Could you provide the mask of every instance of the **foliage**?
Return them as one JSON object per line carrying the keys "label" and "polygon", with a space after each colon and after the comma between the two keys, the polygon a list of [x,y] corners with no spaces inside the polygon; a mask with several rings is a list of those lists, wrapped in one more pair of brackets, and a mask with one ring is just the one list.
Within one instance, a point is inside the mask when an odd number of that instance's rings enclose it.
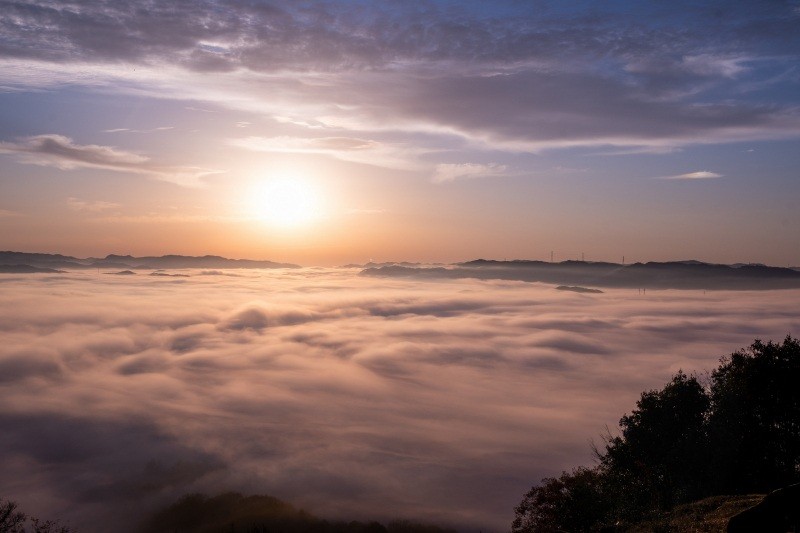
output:
{"label": "foliage", "polygon": [[756,342],[747,349],[736,352],[721,361],[721,365],[712,375],[711,394],[712,410],[709,422],[712,446],[716,452],[711,459],[720,485],[714,489],[735,493],[764,492],[797,481],[800,464],[800,341],[787,337],[782,344]]}
{"label": "foliage", "polygon": [[702,476],[697,475],[705,469],[706,441],[705,419],[710,402],[706,392],[695,377],[690,377],[679,371],[661,391],[643,392],[634,411],[620,420],[621,436],[608,440],[605,453],[599,457],[612,487],[626,494],[625,509],[634,512],[652,509],[671,509],[675,504],[693,500],[702,495]]}
{"label": "foliage", "polygon": [[596,451],[600,464],[593,469],[579,468],[558,478],[547,478],[528,492],[518,507],[512,529],[514,533],[597,530],[603,525],[630,523],[644,519],[654,521],[677,506],[713,495],[762,493],[800,480],[800,342],[788,336],[782,343],[756,341],[748,348],[721,359],[719,367],[711,373],[709,383],[704,387],[697,378],[679,371],[663,389],[643,392],[632,413],[620,418],[620,436],[606,438],[604,449]]}

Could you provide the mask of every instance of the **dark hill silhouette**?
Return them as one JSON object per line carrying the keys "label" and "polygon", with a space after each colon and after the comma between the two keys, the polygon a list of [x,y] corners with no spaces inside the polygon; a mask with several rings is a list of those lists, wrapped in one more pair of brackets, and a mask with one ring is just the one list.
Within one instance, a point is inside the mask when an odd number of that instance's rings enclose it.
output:
{"label": "dark hill silhouette", "polygon": [[411,277],[423,279],[452,279],[465,278],[511,280],[551,283],[559,285],[591,287],[660,289],[754,290],[800,288],[800,273],[790,268],[772,267],[761,265],[744,265],[734,266],[687,261],[637,263],[629,265],[602,262],[568,261],[553,263],[521,260],[497,261],[480,259],[454,265],[450,267],[420,267],[412,268],[399,265],[377,267],[364,269],[361,274],[366,276],[387,277]]}
{"label": "dark hill silhouette", "polygon": [[0,251],[0,266],[22,265],[39,268],[66,269],[71,269],[86,268],[80,259],[74,257],[57,254],[32,253],[9,251]]}
{"label": "dark hill silhouette", "polygon": [[598,294],[603,292],[602,290],[583,287],[577,286],[569,286],[561,285],[555,288],[557,290],[580,293]]}
{"label": "dark hill silhouette", "polygon": [[282,533],[456,533],[448,529],[401,520],[392,521],[385,526],[377,522],[333,521],[322,519],[271,496],[264,495],[244,496],[238,493],[226,493],[211,497],[200,494],[186,495],[175,503],[157,512],[140,527],[141,533],[242,533],[259,532]]}
{"label": "dark hill silhouette", "polygon": [[[203,256],[164,255],[166,256],[134,257],[127,260],[138,268],[167,269],[198,268],[300,268],[294,264],[242,259],[230,259],[219,256],[208,255]],[[95,266],[102,266],[105,259],[94,263]],[[113,258],[112,260],[118,262],[120,258]]]}
{"label": "dark hill silhouette", "polygon": [[6,251],[0,251],[0,266],[10,266],[15,265],[36,268],[69,269],[108,268],[129,270],[140,269],[167,269],[216,268],[220,269],[271,268],[299,268],[299,265],[294,264],[260,260],[238,259],[231,259],[219,256],[208,255],[204,256],[193,256],[173,255],[136,257],[129,255],[119,255],[111,254],[103,258],[87,258],[83,259],[59,254],[49,254]]}
{"label": "dark hill silhouette", "polygon": [[10,264],[6,265],[0,264],[0,273],[63,273],[65,271],[47,267],[41,267],[24,264]]}
{"label": "dark hill silhouette", "polygon": [[[290,504],[268,495],[244,496],[238,493],[230,492],[211,497],[201,494],[190,494],[142,519],[139,524],[130,524],[140,533],[457,533],[453,530],[434,525],[404,520],[393,520],[385,525],[375,521],[366,522],[356,521],[327,520],[315,516]],[[75,529],[63,526],[57,521],[37,519],[19,511],[16,502],[0,499],[0,533],[77,533]],[[113,523],[96,523],[91,526],[91,531],[116,531],[122,524]],[[130,525],[126,525],[125,530],[131,530]]]}
{"label": "dark hill silhouette", "polygon": [[340,268],[374,268],[388,266],[401,266],[408,267],[431,266],[437,266],[442,264],[440,263],[430,263],[410,262],[404,261],[396,262],[392,261],[384,262],[374,262],[370,261],[370,262],[363,264],[351,263],[340,266]]}

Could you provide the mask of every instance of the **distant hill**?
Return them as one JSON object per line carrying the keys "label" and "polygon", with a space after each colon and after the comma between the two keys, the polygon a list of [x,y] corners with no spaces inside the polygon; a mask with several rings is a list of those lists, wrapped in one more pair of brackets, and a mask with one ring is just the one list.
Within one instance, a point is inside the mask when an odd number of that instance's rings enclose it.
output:
{"label": "distant hill", "polygon": [[593,294],[603,293],[603,291],[598,289],[594,289],[576,286],[567,286],[561,285],[555,288],[557,290],[580,293],[595,293]]}
{"label": "distant hill", "polygon": [[270,268],[300,268],[299,265],[269,261],[241,259],[231,259],[213,255],[199,256],[168,255],[162,256],[136,257],[129,255],[119,255],[111,254],[103,258],[79,258],[57,254],[49,254],[8,251],[0,251],[0,267],[21,266],[40,269],[76,269],[105,268],[121,270],[150,269],[154,270],[165,269],[186,269],[197,268],[236,269],[255,268],[259,269]]}
{"label": "distant hill", "polygon": [[157,269],[210,268],[299,268],[299,265],[286,263],[243,259],[230,259],[219,256],[208,255],[204,256],[192,256],[172,255],[144,257],[118,256],[111,255],[96,261],[91,266],[103,266],[108,262],[124,262],[136,268]]}
{"label": "distant hill", "polygon": [[360,273],[366,276],[389,277],[411,277],[425,279],[444,279],[465,278],[511,280],[549,283],[568,286],[593,287],[656,289],[754,290],[800,288],[800,272],[793,269],[760,265],[741,264],[733,266],[689,261],[635,263],[628,265],[602,262],[568,261],[557,263],[519,260],[509,261],[498,261],[481,259],[453,265],[449,267],[418,267],[414,268],[398,265],[367,268]]}
{"label": "distant hill", "polygon": [[38,267],[25,264],[0,264],[0,273],[63,273],[64,271],[56,269],[44,267]]}

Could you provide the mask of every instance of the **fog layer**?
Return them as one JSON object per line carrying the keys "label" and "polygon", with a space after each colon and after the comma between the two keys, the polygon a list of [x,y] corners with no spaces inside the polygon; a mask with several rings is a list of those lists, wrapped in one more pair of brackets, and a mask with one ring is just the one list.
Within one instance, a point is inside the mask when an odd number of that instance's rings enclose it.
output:
{"label": "fog layer", "polygon": [[0,496],[14,499],[30,514],[64,519],[84,533],[131,527],[152,508],[189,491],[269,493],[323,516],[357,519],[408,517],[486,531],[506,531],[522,493],[539,479],[591,461],[590,442],[632,408],[641,390],[661,386],[676,370],[701,371],[716,366],[718,358],[761,338],[777,340],[800,331],[799,290],[729,292],[608,290],[600,295],[558,291],[550,285],[510,281],[377,279],[359,276],[356,268],[189,272],[190,277],[110,276],[92,272],[0,276],[0,472]]}

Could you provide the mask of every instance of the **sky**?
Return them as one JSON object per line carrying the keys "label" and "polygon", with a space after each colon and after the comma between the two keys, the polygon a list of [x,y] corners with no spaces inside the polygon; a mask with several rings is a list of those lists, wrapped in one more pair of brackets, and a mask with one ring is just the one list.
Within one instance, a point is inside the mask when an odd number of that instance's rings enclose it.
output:
{"label": "sky", "polygon": [[153,510],[191,492],[270,494],[323,517],[359,520],[405,518],[458,527],[462,533],[506,533],[524,493],[543,478],[593,462],[591,442],[598,444],[647,389],[659,389],[680,369],[706,379],[722,357],[751,344],[755,338],[778,341],[800,329],[799,291],[646,291],[613,288],[601,294],[565,293],[545,284],[511,281],[382,279],[357,275],[358,269],[307,268],[284,270],[181,271],[186,277],[151,276],[146,273],[122,276],[84,270],[52,275],[0,275],[0,429],[0,495],[34,516],[61,520],[78,532],[128,532]]}
{"label": "sky", "polygon": [[0,249],[85,255],[213,254],[321,265],[397,260],[452,262],[477,258],[572,259],[631,261],[695,259],[712,262],[758,262],[780,266],[799,265],[800,135],[800,1],[621,2],[325,1],[192,0],[169,2],[3,0],[0,24]]}

